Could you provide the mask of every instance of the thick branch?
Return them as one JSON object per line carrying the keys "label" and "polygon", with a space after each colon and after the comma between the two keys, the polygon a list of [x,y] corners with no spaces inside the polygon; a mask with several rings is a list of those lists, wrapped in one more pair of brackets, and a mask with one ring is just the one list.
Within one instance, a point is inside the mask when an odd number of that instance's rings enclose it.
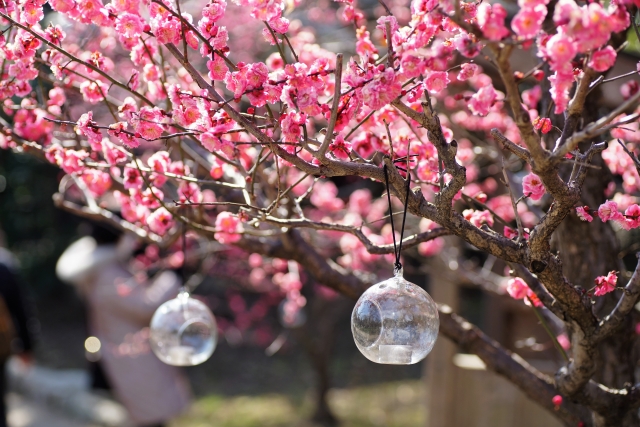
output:
{"label": "thick branch", "polygon": [[523,107],[517,83],[509,61],[514,46],[510,45],[501,47],[495,45],[491,45],[497,64],[501,79],[506,87],[506,99],[512,111],[516,123],[523,140],[528,150],[531,154],[535,168],[545,169],[549,153],[542,147],[540,139],[535,132],[528,111]]}
{"label": "thick branch", "polygon": [[490,370],[504,377],[517,386],[531,399],[539,404],[569,425],[578,425],[581,421],[579,408],[569,402],[563,403],[556,412],[552,401],[553,397],[558,393],[553,385],[553,380],[538,371],[518,355],[505,350],[496,342],[487,336],[479,329],[451,311],[448,306],[440,306],[440,331],[463,349],[479,356]]}
{"label": "thick branch", "polygon": [[398,99],[391,103],[395,107],[410,118],[418,123],[428,130],[428,137],[431,143],[436,147],[438,154],[438,159],[443,162],[446,169],[442,173],[448,173],[452,176],[452,180],[436,195],[436,204],[440,217],[441,225],[444,225],[451,220],[453,199],[466,183],[466,169],[458,163],[456,159],[457,147],[457,141],[453,140],[450,144],[446,142],[442,129],[438,115],[431,108],[430,102],[422,104],[423,113],[416,111]]}
{"label": "thick branch", "polygon": [[511,141],[502,134],[496,127],[491,130],[491,135],[499,142],[509,151],[525,162],[531,163],[531,156],[529,152],[524,148],[519,146]]}
{"label": "thick branch", "polygon": [[[553,385],[553,380],[539,372],[519,356],[510,352],[488,337],[484,333],[461,317],[452,313],[448,306],[440,306],[440,333],[459,345],[465,350],[478,355],[484,362],[488,368],[511,381],[533,400],[557,416],[569,425],[577,425],[581,420],[579,407],[566,402],[555,412],[552,399],[557,393]],[[250,242],[243,239],[241,245],[253,252],[275,255],[296,261],[319,282],[338,291],[346,296],[356,299],[370,285],[352,274],[347,273],[343,269],[316,252],[316,249],[303,239],[298,231],[290,229],[281,245],[277,243],[271,245],[260,242]]]}
{"label": "thick branch", "polygon": [[527,268],[520,264],[512,264],[512,267],[518,277],[522,278],[545,306],[557,317],[562,320],[567,320],[564,311],[560,306],[556,299],[550,294],[544,286],[535,276],[531,274]]}

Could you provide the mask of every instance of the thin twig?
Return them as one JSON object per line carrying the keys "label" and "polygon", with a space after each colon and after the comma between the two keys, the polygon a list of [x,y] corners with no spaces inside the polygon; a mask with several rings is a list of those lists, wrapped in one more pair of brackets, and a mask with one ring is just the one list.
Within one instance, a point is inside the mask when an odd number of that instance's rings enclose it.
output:
{"label": "thin twig", "polygon": [[343,63],[343,53],[338,53],[336,57],[335,82],[334,94],[332,108],[329,122],[326,134],[322,144],[316,153],[316,156],[321,162],[326,163],[326,152],[333,140],[333,134],[337,120],[340,100],[342,71]]}
{"label": "thin twig", "polygon": [[519,215],[517,209],[517,203],[511,189],[510,182],[506,169],[504,165],[504,157],[502,160],[502,170],[504,178],[504,183],[509,193],[511,202],[513,208],[518,230],[518,238],[515,240],[518,245],[524,237],[524,229]]}

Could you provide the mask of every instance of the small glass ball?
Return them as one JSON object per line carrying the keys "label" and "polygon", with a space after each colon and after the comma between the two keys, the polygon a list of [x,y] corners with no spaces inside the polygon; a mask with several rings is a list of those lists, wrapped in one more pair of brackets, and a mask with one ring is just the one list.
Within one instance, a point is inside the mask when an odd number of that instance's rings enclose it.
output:
{"label": "small glass ball", "polygon": [[426,291],[403,278],[401,269],[394,277],[374,285],[364,292],[355,305],[351,319],[352,333],[357,347],[363,355],[373,362],[385,364],[414,364],[425,358],[432,349],[438,336],[439,320],[437,305]]}
{"label": "small glass ball", "polygon": [[158,358],[164,363],[175,366],[192,366],[200,364],[209,359],[217,345],[217,327],[215,319],[207,306],[200,301],[189,297],[188,292],[181,292],[176,298],[166,302],[157,309],[152,318],[150,326],[150,342],[151,348]]}

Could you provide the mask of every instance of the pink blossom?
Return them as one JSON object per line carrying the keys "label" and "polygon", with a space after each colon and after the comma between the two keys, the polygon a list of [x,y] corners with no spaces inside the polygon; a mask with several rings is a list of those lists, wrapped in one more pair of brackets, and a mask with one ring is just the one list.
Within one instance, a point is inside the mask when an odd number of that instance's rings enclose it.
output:
{"label": "pink blossom", "polygon": [[497,97],[497,93],[492,85],[488,85],[481,88],[472,96],[468,103],[468,106],[471,112],[476,115],[484,116],[488,114],[490,109],[493,105]]}
{"label": "pink blossom", "polygon": [[228,71],[228,67],[224,60],[221,56],[216,54],[212,61],[207,61],[207,67],[209,70],[209,78],[220,81],[224,79]]}
{"label": "pink blossom", "polygon": [[527,39],[530,38],[535,37],[540,30],[543,22],[547,13],[547,7],[543,4],[539,4],[533,7],[525,7],[520,10],[513,19],[511,24],[512,28],[516,34]]}
{"label": "pink blossom", "polygon": [[202,16],[207,18],[215,22],[220,19],[224,16],[226,7],[227,5],[226,0],[211,0],[202,10]]}
{"label": "pink blossom", "polygon": [[523,193],[535,201],[540,200],[546,191],[545,187],[541,180],[536,174],[531,173],[523,178]]}
{"label": "pink blossom", "polygon": [[121,37],[125,37],[131,39],[138,37],[142,32],[144,28],[144,22],[141,17],[135,14],[125,12],[125,13],[120,14],[116,20],[116,30]]}
{"label": "pink blossom", "polygon": [[539,298],[537,296],[531,289],[529,289],[526,296],[524,300],[525,304],[529,306],[540,307],[544,306],[543,305]]}
{"label": "pink blossom", "polygon": [[150,108],[146,106],[141,108],[137,115],[134,115],[131,121],[134,127],[135,132],[140,135],[136,135],[148,140],[154,140],[159,138],[164,130],[162,122],[164,117],[161,110],[157,107]]}
{"label": "pink blossom", "polygon": [[[418,246],[418,251],[421,255],[426,257],[435,255],[439,253],[443,248],[445,243],[444,239],[439,237],[422,243]],[[424,218],[420,220],[419,226],[420,232],[425,232],[439,227],[438,224],[430,220]]]}
{"label": "pink blossom", "polygon": [[461,65],[461,69],[456,78],[460,81],[465,81],[469,79],[479,73],[480,69],[478,65],[471,63],[464,63]]}
{"label": "pink blossom", "polygon": [[223,155],[227,158],[232,160],[235,156],[235,149],[234,144],[230,141],[222,139],[217,136],[213,132],[209,131],[200,135],[199,138],[200,141],[205,148],[211,152],[215,152]]}
{"label": "pink blossom", "polygon": [[444,71],[436,71],[429,73],[425,81],[425,85],[427,89],[430,93],[437,93],[441,91],[446,87],[449,82],[448,73]]}
{"label": "pink blossom", "polygon": [[155,233],[162,236],[174,225],[174,221],[172,215],[166,208],[162,207],[157,209],[153,212],[147,217],[147,224],[150,230]]}
{"label": "pink blossom", "polygon": [[439,253],[445,245],[445,241],[441,238],[437,238],[418,244],[418,253],[423,256],[428,257],[433,256]]}
{"label": "pink blossom", "polygon": [[533,89],[526,90],[522,92],[522,99],[526,106],[531,109],[535,109],[542,96],[542,91],[539,85],[532,88]]}
{"label": "pink blossom", "polygon": [[138,13],[139,5],[139,0],[112,0],[111,4],[112,3],[116,11],[121,12]]}
{"label": "pink blossom", "polygon": [[171,164],[171,160],[168,152],[164,151],[159,151],[150,156],[147,162],[148,166],[158,174],[151,174],[150,178],[153,182],[155,186],[160,187],[166,182],[167,178],[164,174],[169,171],[169,165]]}
{"label": "pink blossom", "polygon": [[178,19],[171,19],[174,17],[171,16],[166,19],[161,18],[161,19],[155,21],[155,28],[154,33],[158,42],[162,44],[175,43],[179,43],[181,36],[181,25]]}
{"label": "pink blossom", "polygon": [[340,133],[329,146],[329,149],[334,156],[339,159],[344,160],[349,160],[352,147],[350,141],[345,141],[343,136]]}
{"label": "pink blossom", "polygon": [[216,240],[223,244],[228,244],[236,242],[241,239],[242,226],[239,218],[229,212],[221,212],[216,219],[215,226],[218,231],[214,236]]}
{"label": "pink blossom", "polygon": [[625,216],[625,222],[630,229],[640,227],[640,206],[637,204],[631,204],[625,211],[624,218]]}
{"label": "pink blossom", "polygon": [[571,348],[571,344],[569,339],[567,335],[564,333],[560,334],[556,338],[561,347],[565,350],[569,350]]}
{"label": "pink blossom", "polygon": [[588,66],[599,72],[603,72],[607,70],[613,66],[615,62],[617,54],[615,50],[610,46],[606,46],[606,47],[593,53],[589,62]]}
{"label": "pink blossom", "polygon": [[313,205],[328,212],[334,212],[343,209],[345,203],[338,197],[338,188],[332,181],[317,181],[315,185],[314,191],[311,193],[310,200]]}
{"label": "pink blossom", "polygon": [[541,131],[544,135],[550,132],[552,128],[553,127],[550,119],[548,118],[543,118],[537,117],[533,122],[534,128]]}
{"label": "pink blossom", "polygon": [[489,40],[496,41],[500,40],[508,35],[509,31],[505,26],[504,22],[507,15],[506,11],[502,5],[498,3],[491,4],[484,2],[477,7],[477,14],[476,18],[479,26],[483,33]]}
{"label": "pink blossom", "polygon": [[[77,134],[86,136],[91,144],[98,143],[102,142],[102,135],[101,130],[97,128],[97,124],[93,120],[93,112],[89,111],[80,117],[75,128]],[[99,149],[99,144],[96,148]]]}
{"label": "pink blossom", "polygon": [[76,173],[80,173],[85,170],[85,166],[83,160],[88,157],[88,153],[83,150],[78,151],[74,150],[65,150],[59,152],[61,159],[60,166],[66,173],[71,174]]}
{"label": "pink blossom", "polygon": [[569,93],[574,81],[573,72],[565,73],[556,72],[551,76],[548,79],[551,84],[551,88],[550,90],[551,96],[555,103],[554,113],[559,114],[563,113],[567,107],[569,99]]}
{"label": "pink blossom", "polygon": [[517,299],[522,299],[526,297],[529,290],[528,285],[524,281],[524,280],[518,277],[516,277],[509,280],[507,284],[507,292],[512,298]]}
{"label": "pink blossom", "polygon": [[61,45],[61,42],[66,38],[66,34],[59,25],[52,25],[47,27],[45,31],[45,35],[46,39],[52,43],[57,45]]}
{"label": "pink blossom", "polygon": [[623,216],[618,210],[617,203],[611,200],[607,200],[606,202],[601,205],[598,209],[598,215],[603,222],[606,222],[610,220],[623,220]]}
{"label": "pink blossom", "polygon": [[372,56],[378,53],[377,49],[373,43],[370,38],[370,34],[367,30],[365,26],[361,26],[360,28],[356,29],[356,53],[361,56]]}
{"label": "pink blossom", "polygon": [[605,276],[600,276],[595,279],[596,287],[594,294],[596,296],[601,296],[606,294],[615,290],[618,277],[615,271],[611,271]]}
{"label": "pink blossom", "polygon": [[181,181],[178,189],[179,199],[181,203],[201,203],[203,200],[203,196],[201,191],[197,184],[195,183],[185,181]]}
{"label": "pink blossom", "polygon": [[48,105],[54,105],[61,106],[66,102],[66,98],[65,94],[64,89],[63,89],[59,87],[55,87],[49,91],[49,99],[47,102]]}
{"label": "pink blossom", "polygon": [[302,131],[301,126],[305,125],[306,119],[307,117],[305,113],[297,113],[294,111],[290,111],[284,115],[281,121],[282,131],[284,138],[284,142],[298,142],[302,135]]}
{"label": "pink blossom", "polygon": [[106,192],[110,188],[111,184],[111,178],[109,174],[105,172],[93,169],[88,169],[83,172],[81,177],[84,182],[91,193],[95,196],[100,196]]}
{"label": "pink blossom", "polygon": [[397,78],[393,68],[388,67],[383,71],[375,75],[372,81],[364,85],[362,92],[363,100],[364,104],[373,109],[378,109],[390,103],[401,94],[402,89],[401,80]]}
{"label": "pink blossom", "polygon": [[85,81],[80,84],[80,90],[83,96],[84,100],[92,104],[95,104],[102,101],[105,97],[108,91],[108,86],[99,80],[93,81]]}
{"label": "pink blossom", "polygon": [[493,226],[494,222],[492,214],[488,211],[478,211],[470,209],[466,209],[468,210],[463,211],[463,216],[473,225],[479,228],[485,223],[489,225],[489,226]]}
{"label": "pink blossom", "polygon": [[143,179],[139,171],[134,164],[130,164],[125,166],[123,170],[123,184],[125,189],[134,189],[138,190],[142,188],[143,183]]}
{"label": "pink blossom", "polygon": [[214,158],[212,164],[212,166],[210,170],[210,176],[214,179],[219,179],[223,177],[224,173],[224,163],[220,160],[216,158]]}
{"label": "pink blossom", "polygon": [[109,139],[106,138],[101,141],[103,155],[105,159],[109,165],[115,165],[119,163],[127,161],[128,157],[126,152],[120,147],[112,143]]}
{"label": "pink blossom", "polygon": [[566,65],[570,63],[577,53],[577,48],[575,42],[563,32],[558,32],[547,41],[546,48],[546,52],[552,62],[552,69],[558,71],[557,67]]}
{"label": "pink blossom", "polygon": [[76,6],[76,4],[74,0],[50,0],[49,3],[53,9],[59,12],[66,13],[67,13],[73,10]]}
{"label": "pink blossom", "polygon": [[505,225],[503,232],[506,238],[507,237],[509,239],[513,239],[518,237],[518,231],[510,227],[506,226]]}
{"label": "pink blossom", "polygon": [[30,26],[37,24],[44,16],[42,5],[38,2],[34,0],[28,0],[23,3],[23,10],[20,17],[22,21],[26,22]]}
{"label": "pink blossom", "polygon": [[555,408],[559,408],[562,404],[563,400],[562,396],[558,395],[556,395],[552,398],[552,402]]}
{"label": "pink blossom", "polygon": [[130,191],[134,200],[144,206],[150,209],[158,209],[161,205],[160,201],[164,199],[164,193],[160,190],[156,188],[148,187],[144,191],[140,192],[136,191]]}
{"label": "pink blossom", "polygon": [[372,197],[371,192],[367,189],[360,189],[353,191],[349,197],[348,206],[349,211],[362,215],[366,215],[371,209]]}
{"label": "pink blossom", "polygon": [[589,207],[587,206],[578,206],[580,207],[576,207],[576,213],[579,218],[583,221],[590,222],[592,222],[593,218],[593,217],[589,212]]}
{"label": "pink blossom", "polygon": [[397,21],[394,16],[382,16],[377,20],[377,24],[376,28],[382,31],[384,37],[386,38],[386,23],[388,22],[390,25],[390,29],[392,34],[399,30],[399,26]]}

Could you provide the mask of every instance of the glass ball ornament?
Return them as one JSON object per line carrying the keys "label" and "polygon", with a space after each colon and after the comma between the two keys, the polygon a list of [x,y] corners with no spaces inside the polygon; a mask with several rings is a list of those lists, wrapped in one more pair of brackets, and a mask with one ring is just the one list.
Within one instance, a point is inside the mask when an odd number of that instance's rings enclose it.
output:
{"label": "glass ball ornament", "polygon": [[414,364],[425,358],[432,349],[438,336],[439,320],[437,305],[426,291],[403,278],[402,268],[391,278],[374,285],[362,294],[354,308],[351,319],[352,334],[357,347],[366,358],[377,363],[403,365]]}
{"label": "glass ball ornament", "polygon": [[162,304],[153,315],[150,325],[150,341],[151,349],[162,362],[175,366],[192,366],[200,364],[209,359],[217,345],[217,326],[214,316],[206,305],[198,300],[191,298],[187,292],[181,292],[177,297]]}

